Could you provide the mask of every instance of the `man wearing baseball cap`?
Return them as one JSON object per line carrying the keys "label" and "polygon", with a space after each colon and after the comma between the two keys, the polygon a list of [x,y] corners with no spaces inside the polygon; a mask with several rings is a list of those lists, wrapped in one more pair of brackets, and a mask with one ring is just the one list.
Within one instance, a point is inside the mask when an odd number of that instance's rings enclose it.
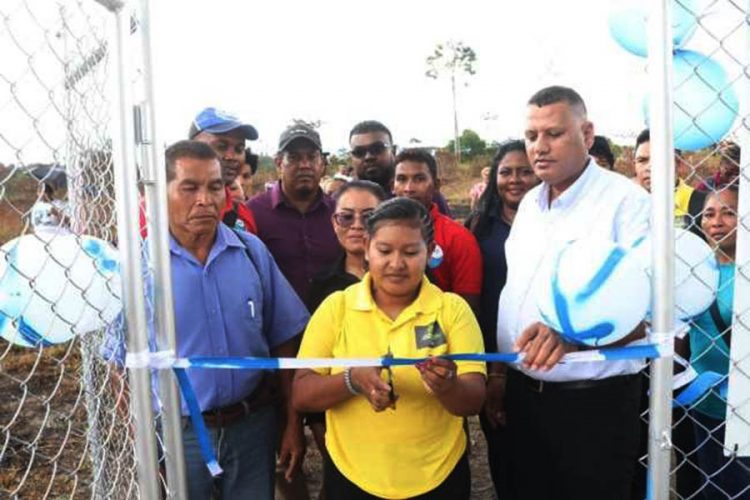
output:
{"label": "man wearing baseball cap", "polygon": [[310,282],[317,272],[333,263],[339,254],[340,248],[331,223],[335,203],[329,196],[325,195],[319,185],[325,170],[320,137],[315,129],[305,124],[297,123],[287,128],[280,136],[278,152],[275,158],[279,179],[270,190],[254,197],[248,203],[256,218],[259,236],[267,246],[285,276],[301,298],[306,301]]}
{"label": "man wearing baseball cap", "polygon": [[213,107],[207,107],[197,114],[190,127],[188,138],[208,144],[216,152],[220,159],[222,175],[227,191],[226,204],[221,214],[222,220],[229,227],[257,234],[257,225],[252,212],[247,206],[233,201],[229,188],[238,176],[245,159],[245,140],[258,140],[258,131],[251,125],[243,122],[235,116]]}

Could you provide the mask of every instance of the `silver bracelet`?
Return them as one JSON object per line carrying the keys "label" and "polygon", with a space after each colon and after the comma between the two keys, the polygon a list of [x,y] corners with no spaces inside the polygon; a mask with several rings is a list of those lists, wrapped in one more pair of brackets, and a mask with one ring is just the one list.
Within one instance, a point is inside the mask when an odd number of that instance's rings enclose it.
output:
{"label": "silver bracelet", "polygon": [[344,374],[344,382],[347,389],[352,395],[359,395],[360,393],[354,385],[351,378],[351,372],[352,368],[350,367],[345,369]]}

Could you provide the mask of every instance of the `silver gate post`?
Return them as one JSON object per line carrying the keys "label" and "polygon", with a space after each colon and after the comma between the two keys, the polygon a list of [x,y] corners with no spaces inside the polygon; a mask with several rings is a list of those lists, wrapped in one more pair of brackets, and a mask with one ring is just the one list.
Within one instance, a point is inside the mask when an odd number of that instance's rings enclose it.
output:
{"label": "silver gate post", "polygon": [[[672,38],[670,0],[658,0],[651,2],[648,31],[649,38],[648,65],[650,100],[650,135],[652,183],[652,283],[652,342],[674,344],[674,189],[675,183],[672,114]],[[672,354],[652,360],[651,364],[649,421],[648,498],[655,500],[666,500],[670,499],[671,429],[671,413],[673,362]]]}
{"label": "silver gate post", "polygon": [[[145,308],[144,285],[138,222],[138,205],[136,183],[136,167],[134,159],[134,135],[131,90],[125,48],[130,31],[130,15],[123,10],[124,4],[118,1],[99,1],[115,15],[116,35],[113,50],[116,80],[116,108],[115,113],[117,129],[113,139],[115,186],[116,192],[119,246],[124,308],[127,326],[127,349],[129,353],[141,353],[149,350],[148,339],[148,327]],[[130,368],[129,373],[130,403],[134,417],[135,437],[135,454],[137,463],[139,492],[141,497],[147,499],[158,499],[159,495],[154,418],[152,408],[150,368]]]}
{"label": "silver gate post", "polygon": [[[153,61],[152,34],[153,19],[152,2],[141,0],[140,32],[142,37],[144,90],[143,116],[145,120],[143,138],[144,190],[150,222],[148,230],[149,251],[154,275],[154,299],[156,339],[158,350],[176,351],[176,343],[169,247],[169,232],[167,211],[166,180],[164,149],[159,137],[156,118],[156,93],[154,85],[156,66]],[[171,370],[159,370],[159,383],[162,406],[162,425],[164,436],[168,498],[187,499],[186,477],[181,424],[181,401]]]}

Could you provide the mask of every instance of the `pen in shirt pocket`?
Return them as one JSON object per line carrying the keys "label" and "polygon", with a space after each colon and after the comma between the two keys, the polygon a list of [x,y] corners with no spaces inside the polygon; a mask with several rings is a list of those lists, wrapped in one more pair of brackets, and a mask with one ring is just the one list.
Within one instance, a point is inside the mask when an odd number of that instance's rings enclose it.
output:
{"label": "pen in shirt pocket", "polygon": [[252,299],[248,299],[247,304],[250,310],[251,316],[253,318],[255,318],[255,307],[254,303]]}

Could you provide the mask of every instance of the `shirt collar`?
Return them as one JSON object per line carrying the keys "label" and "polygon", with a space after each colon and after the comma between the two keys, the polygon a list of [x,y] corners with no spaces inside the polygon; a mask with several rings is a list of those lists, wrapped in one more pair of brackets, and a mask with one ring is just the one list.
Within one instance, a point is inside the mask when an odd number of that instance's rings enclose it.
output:
{"label": "shirt collar", "polygon": [[[274,183],[270,193],[271,201],[271,205],[273,209],[277,209],[279,205],[283,204],[290,208],[297,210],[287,199],[281,187],[281,180],[279,180]],[[318,189],[318,195],[316,200],[310,207],[307,213],[313,212],[318,209],[324,204],[327,197],[319,187]]]}
{"label": "shirt collar", "polygon": [[[227,226],[221,222],[217,225],[216,238],[210,251],[205,265],[208,266],[218,255],[229,247],[235,247],[244,248],[245,246],[235,232]],[[196,262],[198,260],[173,237],[170,232],[170,238],[169,243],[170,253],[181,257],[190,259]]]}
{"label": "shirt collar", "polygon": [[571,186],[570,186],[550,204],[549,199],[550,185],[544,181],[538,192],[536,201],[541,211],[546,212],[552,209],[563,209],[567,208],[573,204],[588,183],[599,173],[596,169],[601,168],[594,162],[592,157],[588,157],[588,161],[582,173]]}
{"label": "shirt collar", "polygon": [[[424,314],[428,314],[437,310],[440,305],[442,292],[436,287],[430,283],[426,276],[423,276],[420,291],[417,297],[399,316],[404,316],[404,312],[410,315]],[[359,311],[371,311],[377,309],[372,293],[371,273],[367,272],[360,283],[360,286],[354,287],[355,293],[353,304],[353,309]]]}

